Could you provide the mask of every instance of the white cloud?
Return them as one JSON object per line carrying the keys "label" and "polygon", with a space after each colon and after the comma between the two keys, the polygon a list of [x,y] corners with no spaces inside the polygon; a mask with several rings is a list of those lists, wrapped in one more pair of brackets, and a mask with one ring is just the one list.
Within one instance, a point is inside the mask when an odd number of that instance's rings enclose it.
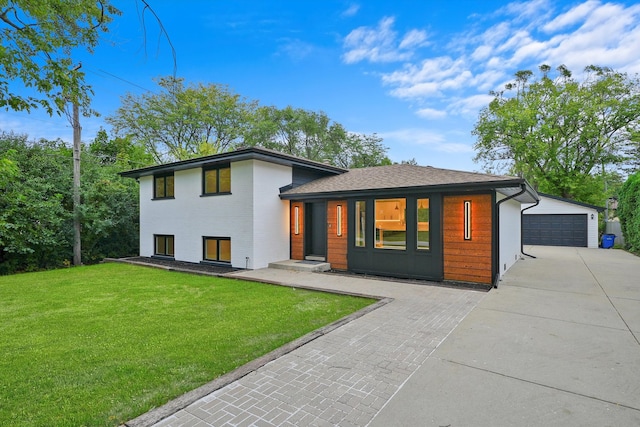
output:
{"label": "white cloud", "polygon": [[[450,116],[475,114],[490,101],[489,90],[502,90],[517,70],[528,69],[536,71],[538,66],[545,63],[554,68],[564,63],[578,78],[584,67],[592,64],[606,66],[633,74],[640,71],[640,58],[637,53],[640,42],[640,4],[627,5],[610,1],[587,0],[569,7],[563,7],[547,0],[530,0],[510,3],[492,14],[474,17],[474,22],[479,23],[463,33],[446,36],[447,40],[430,39],[429,44],[434,54],[430,56],[417,57],[418,51],[400,49],[427,44],[426,31],[414,28],[398,42],[399,37],[393,30],[393,18],[384,18],[376,28],[362,27],[353,31],[345,40],[345,62],[349,63],[367,60],[374,62],[397,60],[405,61],[401,67],[381,73],[381,82],[390,88],[389,93],[393,96],[416,103],[416,114],[422,117],[437,115],[436,111],[446,111]],[[429,108],[421,108],[421,102],[429,100]]]}
{"label": "white cloud", "polygon": [[360,8],[360,4],[351,4],[348,8],[341,13],[342,18],[343,17],[350,17],[355,16],[358,12]]}
{"label": "white cloud", "polygon": [[406,34],[400,44],[398,49],[409,49],[415,47],[424,46],[427,40],[427,35],[426,31],[413,29]]}
{"label": "white cloud", "polygon": [[543,26],[542,29],[547,32],[554,32],[573,25],[581,21],[589,15],[599,3],[598,1],[588,1],[570,9],[567,13],[559,15],[550,22]]}
{"label": "white cloud", "polygon": [[471,145],[457,142],[448,142],[445,135],[425,129],[414,128],[402,129],[378,134],[385,140],[385,143],[399,143],[404,145],[423,146],[438,152],[453,153],[469,153],[473,152]]}
{"label": "white cloud", "polygon": [[405,61],[413,57],[416,48],[423,46],[427,43],[427,35],[425,31],[421,30],[410,30],[398,43],[398,33],[392,29],[395,20],[393,17],[385,17],[379,22],[377,27],[373,28],[364,26],[351,31],[345,38],[343,44],[346,51],[343,55],[344,62],[349,64],[366,60],[373,63],[379,63]]}
{"label": "white cloud", "polygon": [[427,119],[441,119],[447,116],[447,112],[443,110],[439,110],[430,108],[423,108],[415,112],[420,117]]}
{"label": "white cloud", "polygon": [[295,61],[300,61],[312,54],[314,50],[314,46],[306,42],[302,41],[298,39],[288,39],[284,40],[278,50],[278,54],[282,54],[288,56]]}

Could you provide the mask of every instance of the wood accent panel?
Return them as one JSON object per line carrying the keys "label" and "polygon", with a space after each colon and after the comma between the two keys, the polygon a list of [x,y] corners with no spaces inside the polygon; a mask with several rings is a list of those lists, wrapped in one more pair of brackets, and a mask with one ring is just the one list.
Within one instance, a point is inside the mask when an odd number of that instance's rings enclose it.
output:
{"label": "wood accent panel", "polygon": [[[291,259],[300,260],[304,260],[304,217],[305,219],[304,210],[304,202],[291,202],[290,207],[290,236],[291,246],[290,253]],[[298,226],[299,233],[295,235],[295,207],[299,208]]]}
{"label": "wood accent panel", "polygon": [[[343,200],[338,201],[329,201],[327,204],[327,260],[331,265],[331,269],[343,270],[347,270],[348,266],[347,259],[347,244],[348,240],[347,231],[347,203]],[[337,235],[338,228],[337,207],[340,204],[342,212],[341,237]]]}
{"label": "wood accent panel", "polygon": [[[490,194],[473,195],[445,196],[443,202],[443,246],[444,280],[492,284],[492,238],[493,234],[492,225],[492,198]],[[472,201],[471,216],[471,240],[464,240],[464,202],[468,200]]]}

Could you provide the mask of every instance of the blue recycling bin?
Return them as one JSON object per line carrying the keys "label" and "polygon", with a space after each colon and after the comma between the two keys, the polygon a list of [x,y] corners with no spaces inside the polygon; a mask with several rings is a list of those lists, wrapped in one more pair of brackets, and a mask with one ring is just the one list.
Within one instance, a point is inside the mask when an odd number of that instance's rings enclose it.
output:
{"label": "blue recycling bin", "polygon": [[615,237],[617,237],[613,234],[603,234],[601,244],[602,248],[608,249],[613,247],[614,245]]}

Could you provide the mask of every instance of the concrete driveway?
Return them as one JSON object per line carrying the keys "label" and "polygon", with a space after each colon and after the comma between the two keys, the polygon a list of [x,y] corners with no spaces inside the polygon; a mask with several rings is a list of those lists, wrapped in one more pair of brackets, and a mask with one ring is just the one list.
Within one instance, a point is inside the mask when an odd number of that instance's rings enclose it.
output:
{"label": "concrete driveway", "polygon": [[323,336],[270,363],[235,382],[208,395],[156,424],[160,426],[273,426],[278,425],[351,426],[637,426],[640,421],[640,258],[618,250],[531,247],[524,249],[538,258],[521,260],[507,273],[499,288],[486,293],[482,292],[313,273],[303,273],[268,269],[236,273],[244,277],[294,285],[378,295],[393,298],[393,302]]}
{"label": "concrete driveway", "polygon": [[538,258],[521,260],[505,276],[498,289],[492,290],[435,351],[373,420],[373,426],[639,426],[640,419],[640,258],[618,250],[545,247],[529,247],[524,250]]}

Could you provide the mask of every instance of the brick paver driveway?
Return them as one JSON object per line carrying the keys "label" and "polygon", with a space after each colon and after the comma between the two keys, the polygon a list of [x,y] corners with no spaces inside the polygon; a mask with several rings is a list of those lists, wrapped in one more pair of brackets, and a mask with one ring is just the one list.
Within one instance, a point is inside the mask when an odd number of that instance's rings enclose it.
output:
{"label": "brick paver driveway", "polygon": [[485,296],[486,292],[324,274],[265,269],[238,273],[233,275],[287,284],[394,298],[392,302],[309,343],[273,361],[244,377],[204,397],[182,410],[157,423],[156,427],[183,426],[291,426],[296,425],[327,426],[331,425],[360,426],[368,424],[456,326]]}

